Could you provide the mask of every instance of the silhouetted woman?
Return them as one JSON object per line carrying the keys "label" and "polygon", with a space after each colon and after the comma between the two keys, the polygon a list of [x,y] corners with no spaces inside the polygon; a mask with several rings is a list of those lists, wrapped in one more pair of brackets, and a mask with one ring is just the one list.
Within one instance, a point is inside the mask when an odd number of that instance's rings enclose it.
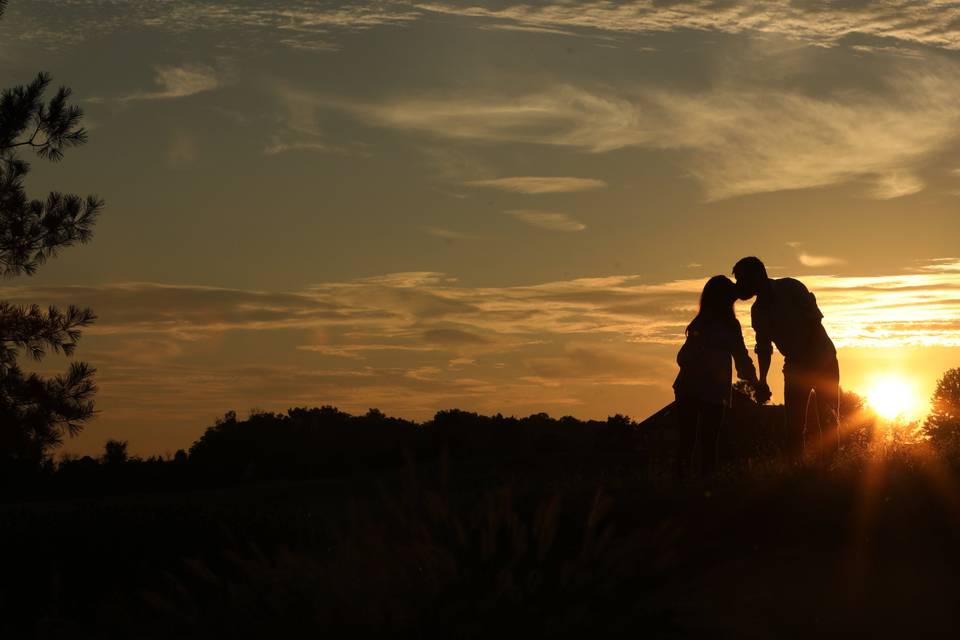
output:
{"label": "silhouetted woman", "polygon": [[741,328],[734,311],[737,292],[735,284],[725,276],[719,275],[709,279],[701,294],[699,311],[686,330],[686,341],[676,356],[680,371],[674,383],[679,426],[676,471],[679,478],[685,477],[693,456],[698,432],[700,437],[700,459],[697,466],[702,478],[712,476],[716,469],[720,429],[726,408],[731,404],[732,361],[736,364],[737,375],[752,385],[757,383],[756,371],[745,346]]}

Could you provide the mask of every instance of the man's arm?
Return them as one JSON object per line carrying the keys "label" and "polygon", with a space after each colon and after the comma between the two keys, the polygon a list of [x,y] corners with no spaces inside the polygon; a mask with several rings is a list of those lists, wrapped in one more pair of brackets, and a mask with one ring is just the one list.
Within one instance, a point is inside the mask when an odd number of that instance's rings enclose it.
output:
{"label": "man's arm", "polygon": [[768,401],[772,395],[766,381],[770,366],[773,348],[769,323],[763,312],[754,305],[751,311],[752,324],[756,337],[756,345],[754,350],[757,356],[759,373],[757,385],[755,389],[755,398],[758,403],[762,404]]}
{"label": "man's arm", "polygon": [[757,354],[759,373],[759,383],[762,387],[767,385],[766,381],[771,362],[771,352],[758,352]]}
{"label": "man's arm", "polygon": [[766,380],[768,372],[770,367],[772,352],[768,351],[756,351],[757,356],[759,373],[758,381],[754,389],[754,398],[758,404],[764,404],[770,400],[772,393]]}

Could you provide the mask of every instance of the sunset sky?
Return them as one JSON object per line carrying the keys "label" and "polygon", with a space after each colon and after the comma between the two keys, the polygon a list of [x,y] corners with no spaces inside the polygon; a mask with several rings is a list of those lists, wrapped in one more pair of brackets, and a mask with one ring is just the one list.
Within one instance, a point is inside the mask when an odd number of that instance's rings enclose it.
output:
{"label": "sunset sky", "polygon": [[[331,404],[355,413],[376,407],[389,414],[424,420],[440,409],[600,418],[619,412],[641,419],[673,399],[674,357],[704,281],[746,255],[761,256],[774,276],[797,276],[816,294],[839,352],[843,388],[865,392],[877,375],[901,373],[926,401],[939,375],[960,360],[960,2],[681,1],[480,3],[98,0],[12,0],[0,27],[0,86],[27,82],[42,69],[70,87],[85,112],[91,141],[55,166],[36,160],[28,187],[35,198],[49,189],[100,194],[108,204],[91,245],[67,250],[35,275],[1,282],[0,300],[92,306],[100,320],[85,334],[77,355],[98,368],[100,416],[63,451],[95,453],[109,437],[125,439],[136,454],[162,453],[189,446],[223,412]],[[775,360],[770,379],[778,402],[783,381]],[[749,303],[739,304],[749,345]],[[66,363],[51,357],[42,368],[59,371]]]}

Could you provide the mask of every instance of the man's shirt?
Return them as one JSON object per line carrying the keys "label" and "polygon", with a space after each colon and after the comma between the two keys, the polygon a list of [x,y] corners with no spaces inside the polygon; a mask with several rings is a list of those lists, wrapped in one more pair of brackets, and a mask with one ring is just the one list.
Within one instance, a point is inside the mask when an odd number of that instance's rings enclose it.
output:
{"label": "man's shirt", "polygon": [[831,355],[835,356],[836,350],[821,323],[823,316],[817,305],[815,297],[800,281],[792,278],[783,278],[769,280],[770,288],[759,294],[751,309],[752,325],[756,335],[755,353],[770,354],[774,344],[788,363],[816,363]]}

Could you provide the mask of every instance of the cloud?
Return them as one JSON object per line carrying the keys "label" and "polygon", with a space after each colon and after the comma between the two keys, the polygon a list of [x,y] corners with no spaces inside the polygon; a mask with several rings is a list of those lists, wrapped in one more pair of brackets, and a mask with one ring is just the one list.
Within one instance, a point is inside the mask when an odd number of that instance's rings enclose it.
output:
{"label": "cloud", "polygon": [[317,152],[329,152],[334,150],[330,146],[322,142],[318,141],[284,142],[275,139],[264,148],[263,153],[267,155],[277,155],[283,153],[300,151]]}
{"label": "cloud", "polygon": [[556,231],[572,232],[585,230],[586,226],[564,213],[551,212],[535,210],[509,210],[504,212],[531,226]]}
{"label": "cloud", "polygon": [[[720,85],[702,92],[622,88],[621,93],[591,91],[565,84],[535,93],[508,95],[489,93],[440,95],[363,104],[328,101],[326,106],[344,110],[375,125],[427,133],[448,138],[563,146],[599,153],[628,148],[681,151],[688,174],[702,185],[707,201],[780,190],[820,187],[867,179],[876,186],[867,194],[880,199],[905,195],[923,188],[915,172],[957,138],[960,127],[960,68],[950,63],[917,65],[909,61],[893,68],[880,89],[870,91],[847,88],[817,96],[793,90]],[[528,185],[514,177],[470,182],[474,185],[520,190]]]}
{"label": "cloud", "polygon": [[826,317],[824,321],[835,341],[842,346],[869,346],[878,348],[909,345],[922,346],[960,346],[960,263],[934,263],[913,273],[884,276],[844,277],[818,276],[804,277],[804,282],[815,292]]}
{"label": "cloud", "polygon": [[636,127],[640,123],[636,105],[625,99],[595,94],[570,86],[559,86],[544,92],[518,95],[484,94],[462,95],[457,94],[387,100],[379,103],[363,103],[328,100],[325,106],[343,110],[372,124],[403,130],[417,131],[454,139],[477,139],[486,141],[519,142],[577,147],[596,152],[607,151],[637,145],[649,138],[652,132],[643,132]]}
{"label": "cloud", "polygon": [[929,272],[960,273],[960,259],[954,258],[942,258],[923,261],[921,261],[921,265],[917,268],[917,271],[924,272]]}
{"label": "cloud", "polygon": [[553,29],[602,31],[620,33],[647,33],[689,30],[739,34],[771,34],[790,38],[821,46],[832,46],[852,35],[953,50],[960,49],[960,4],[947,0],[919,3],[909,0],[868,0],[861,2],[828,3],[785,0],[746,0],[735,2],[716,2],[705,0],[611,2],[600,0],[572,3],[514,4],[505,3],[495,8],[448,2],[419,3],[415,6],[422,10],[484,21],[484,25],[507,24]]}
{"label": "cloud", "polygon": [[[488,412],[575,411],[581,415],[630,407],[653,410],[671,395],[675,351],[695,310],[704,278],[691,278],[653,283],[640,274],[571,279],[530,285],[497,286],[464,284],[437,272],[412,272],[317,284],[292,293],[150,283],[125,283],[94,286],[9,286],[0,288],[0,298],[16,303],[90,304],[100,318],[84,335],[79,355],[97,367],[103,421],[153,425],[135,438],[160,430],[169,443],[171,429],[182,429],[183,447],[224,410],[257,404],[267,409],[330,403],[353,412],[376,406],[392,413],[424,419],[443,406]],[[908,346],[960,347],[960,260],[946,259],[919,264],[898,274],[852,277],[804,274],[802,281],[816,294],[827,330],[839,346],[887,349]],[[748,303],[738,305],[748,344],[752,342]],[[63,370],[53,357],[41,365]]]}
{"label": "cloud", "polygon": [[925,57],[923,52],[914,48],[893,46],[852,45],[850,49],[861,53],[870,54],[877,54],[879,53],[917,59],[921,59]]}
{"label": "cloud", "polygon": [[960,50],[960,7],[952,0],[936,0],[920,3],[910,0],[871,0],[837,3],[778,0],[746,0],[739,2],[718,2],[703,0],[609,2],[605,0],[549,3],[497,3],[496,8],[472,2],[377,2],[342,4],[321,4],[299,0],[284,2],[241,0],[212,3],[199,0],[184,0],[173,3],[138,0],[91,2],[87,0],[60,0],[56,3],[26,3],[17,16],[16,31],[4,25],[17,40],[34,42],[44,47],[62,47],[114,32],[140,28],[160,30],[179,34],[215,31],[221,44],[239,46],[277,44],[304,51],[326,51],[339,49],[343,34],[380,27],[406,25],[432,14],[458,16],[482,29],[512,30],[580,35],[601,33],[636,34],[688,31],[782,36],[819,46],[833,46],[849,38],[869,39],[876,42],[856,42],[862,51],[881,51],[901,45]]}
{"label": "cloud", "polygon": [[264,47],[277,44],[302,51],[329,51],[339,49],[340,35],[390,25],[403,25],[424,15],[404,2],[372,2],[335,5],[298,0],[286,2],[266,2],[262,0],[231,0],[215,3],[204,0],[179,0],[175,2],[157,2],[153,0],[115,0],[100,2],[85,0],[59,0],[55,3],[40,2],[24,3],[13,28],[4,25],[17,40],[35,43],[46,48],[57,49],[116,32],[128,32],[133,29],[157,30],[175,34],[215,32],[220,47]]}
{"label": "cloud", "polygon": [[138,92],[120,98],[120,102],[175,99],[194,95],[216,89],[220,86],[220,81],[215,71],[210,67],[202,65],[187,65],[183,66],[155,66],[155,83],[159,86],[159,90],[148,92]]}
{"label": "cloud", "polygon": [[[822,267],[840,265],[845,264],[845,260],[840,258],[822,255],[817,255],[811,254],[801,249],[803,243],[795,241],[790,241],[785,244],[796,251],[798,262],[804,266],[811,267]],[[769,269],[774,270],[774,268]]]}
{"label": "cloud", "polygon": [[881,199],[892,199],[914,194],[923,190],[925,186],[924,182],[918,177],[907,172],[895,172],[879,176],[875,179],[873,188],[869,191],[873,198]]}
{"label": "cloud", "polygon": [[480,344],[488,343],[488,340],[479,335],[464,330],[452,328],[438,328],[424,331],[421,338],[426,342],[447,345]]}
{"label": "cloud", "polygon": [[288,153],[304,152],[332,154],[359,157],[370,157],[371,153],[368,145],[361,142],[355,142],[349,145],[337,145],[329,144],[321,140],[319,136],[300,140],[283,141],[281,136],[273,136],[272,141],[263,148],[264,155],[273,156]]}
{"label": "cloud", "polygon": [[[695,305],[704,280],[698,278],[652,283],[640,275],[583,278],[523,286],[490,287],[462,285],[442,273],[412,272],[314,285],[298,292],[267,292],[198,286],[128,283],[94,286],[25,286],[0,288],[0,297],[10,301],[63,305],[81,302],[92,306],[101,318],[87,333],[92,336],[133,336],[182,340],[191,343],[227,332],[321,332],[323,346],[382,345],[422,347],[424,337],[434,342],[482,344],[491,349],[510,348],[532,340],[547,341],[566,335],[619,337],[634,342],[676,344]],[[942,320],[957,326],[951,331],[926,334],[903,332],[890,344],[903,344],[921,336],[921,341],[960,346],[960,262],[951,260],[932,261],[902,274],[856,277],[805,275],[802,279],[836,315],[827,314],[827,321],[844,318],[834,329],[849,342],[865,323],[880,324],[885,319],[863,313],[868,308],[898,308],[897,326]]]}
{"label": "cloud", "polygon": [[814,255],[804,252],[800,252],[797,257],[799,262],[803,265],[809,267],[819,267],[841,265],[845,263],[845,261],[839,258],[827,256]]}
{"label": "cloud", "polygon": [[625,386],[640,386],[653,385],[659,382],[651,372],[657,370],[663,363],[647,355],[635,352],[626,352],[621,348],[582,342],[573,341],[550,355],[539,355],[525,359],[524,363],[533,373],[528,379],[568,384],[574,379],[581,383],[593,385],[603,385],[613,383]]}
{"label": "cloud", "polygon": [[572,31],[548,27],[542,27],[526,25],[512,24],[506,24],[501,23],[497,24],[489,24],[481,25],[479,28],[483,30],[500,31],[509,31],[529,33],[534,33],[569,36],[576,36],[580,35]]}
{"label": "cloud", "polygon": [[585,191],[603,188],[607,186],[606,182],[596,179],[569,177],[528,177],[509,177],[493,179],[475,180],[464,182],[466,186],[491,188],[519,193],[530,194],[563,193]]}
{"label": "cloud", "polygon": [[352,344],[332,346],[331,345],[315,344],[297,345],[296,350],[360,360],[364,359],[364,353],[393,351],[406,352],[416,352],[437,351],[437,347],[399,344]]}
{"label": "cloud", "polygon": [[476,237],[468,234],[444,228],[431,226],[423,227],[424,232],[432,236],[440,238],[449,241],[471,239]]}
{"label": "cloud", "polygon": [[[468,357],[478,361],[555,353],[555,348],[572,340],[597,340],[626,345],[653,344],[676,345],[695,308],[702,278],[646,285],[638,275],[613,278],[575,280],[523,287],[475,288],[436,283],[405,294],[403,287],[360,281],[324,285],[298,296],[232,292],[213,289],[138,287],[140,300],[160,297],[141,306],[140,313],[126,311],[130,298],[111,286],[94,299],[101,321],[88,333],[90,341],[127,336],[153,340],[173,340],[181,344],[208,344],[212,335],[249,330],[285,336],[287,331],[314,330],[326,337],[321,342],[296,346],[300,351],[358,359],[380,358],[379,354],[402,353],[437,359]],[[897,275],[867,277],[803,276],[804,281],[816,294],[830,332],[840,346],[960,345],[960,268],[942,265],[934,269]],[[91,290],[54,294],[51,288],[30,291],[29,298],[65,304],[67,300],[90,299]],[[20,298],[8,289],[4,297]]]}
{"label": "cloud", "polygon": [[353,139],[341,144],[331,142],[320,124],[317,114],[317,109],[322,103],[315,95],[280,84],[274,88],[274,94],[279,104],[281,113],[277,118],[277,124],[270,136],[270,141],[263,149],[263,154],[272,156],[292,152],[311,152],[366,157],[370,157],[370,145],[358,140]]}

